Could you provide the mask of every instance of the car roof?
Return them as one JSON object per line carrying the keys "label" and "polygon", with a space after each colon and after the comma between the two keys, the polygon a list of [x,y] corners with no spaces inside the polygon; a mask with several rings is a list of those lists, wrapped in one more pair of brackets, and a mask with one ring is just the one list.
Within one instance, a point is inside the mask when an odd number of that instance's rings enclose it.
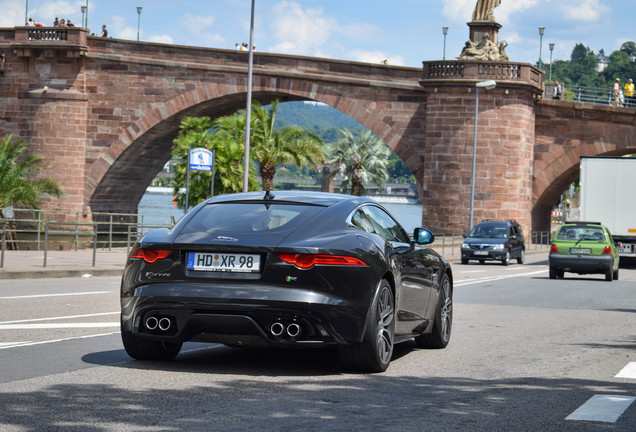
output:
{"label": "car roof", "polygon": [[370,198],[334,193],[306,191],[272,191],[268,193],[264,191],[249,192],[219,195],[207,200],[208,203],[255,201],[288,202],[319,205],[330,206],[345,202],[350,202],[351,204],[358,205],[364,203],[377,203]]}

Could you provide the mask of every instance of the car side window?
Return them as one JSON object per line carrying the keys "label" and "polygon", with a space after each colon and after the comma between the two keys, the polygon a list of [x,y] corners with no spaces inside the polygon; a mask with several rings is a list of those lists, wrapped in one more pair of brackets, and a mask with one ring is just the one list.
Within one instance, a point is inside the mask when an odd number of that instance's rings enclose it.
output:
{"label": "car side window", "polygon": [[353,224],[364,231],[371,233],[375,233],[375,229],[374,229],[373,225],[366,214],[361,210],[356,211],[351,220]]}
{"label": "car side window", "polygon": [[390,241],[406,243],[410,242],[408,236],[396,221],[387,213],[378,207],[374,206],[366,206],[360,209],[368,218],[374,229],[374,231],[368,231],[370,232],[374,232],[384,238],[385,240]]}

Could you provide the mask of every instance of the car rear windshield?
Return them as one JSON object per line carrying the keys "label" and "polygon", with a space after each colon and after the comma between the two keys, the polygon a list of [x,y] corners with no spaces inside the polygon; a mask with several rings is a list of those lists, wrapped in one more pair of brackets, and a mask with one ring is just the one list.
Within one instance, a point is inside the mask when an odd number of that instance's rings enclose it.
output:
{"label": "car rear windshield", "polygon": [[236,234],[273,233],[281,233],[291,231],[295,229],[325,208],[324,206],[291,204],[238,202],[239,203],[218,203],[205,206],[190,220],[181,232],[232,233]]}
{"label": "car rear windshield", "polygon": [[562,227],[557,235],[556,240],[562,240],[581,241],[585,240],[590,241],[605,241],[605,235],[601,227],[587,226],[566,226],[568,225]]}

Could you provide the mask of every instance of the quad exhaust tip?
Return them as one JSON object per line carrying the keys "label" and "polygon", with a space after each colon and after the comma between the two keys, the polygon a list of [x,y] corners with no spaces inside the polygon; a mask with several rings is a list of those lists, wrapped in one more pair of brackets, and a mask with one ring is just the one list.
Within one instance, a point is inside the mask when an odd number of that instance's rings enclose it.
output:
{"label": "quad exhaust tip", "polygon": [[158,329],[164,332],[169,330],[171,328],[172,322],[170,318],[166,317],[158,318],[154,316],[148,317],[145,322],[145,325],[147,329],[152,331]]}
{"label": "quad exhaust tip", "polygon": [[282,322],[276,321],[270,327],[270,332],[273,336],[278,337],[282,337],[286,332],[286,335],[292,338],[296,338],[300,335],[302,330],[300,325],[294,322],[293,322],[286,326]]}

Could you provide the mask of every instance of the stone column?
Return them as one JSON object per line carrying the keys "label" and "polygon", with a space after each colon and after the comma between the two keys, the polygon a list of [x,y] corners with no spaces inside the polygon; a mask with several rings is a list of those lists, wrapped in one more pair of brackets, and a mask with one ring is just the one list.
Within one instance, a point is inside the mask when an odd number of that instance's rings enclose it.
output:
{"label": "stone column", "polygon": [[[474,209],[474,225],[484,219],[517,220],[528,233],[531,228],[532,175],[534,138],[534,104],[535,90],[498,82],[497,88],[490,90],[480,89],[476,157]],[[475,119],[475,82],[465,81],[433,87],[426,86],[428,91],[427,116],[423,185],[423,224],[440,234],[467,234],[469,223],[474,127]]]}

